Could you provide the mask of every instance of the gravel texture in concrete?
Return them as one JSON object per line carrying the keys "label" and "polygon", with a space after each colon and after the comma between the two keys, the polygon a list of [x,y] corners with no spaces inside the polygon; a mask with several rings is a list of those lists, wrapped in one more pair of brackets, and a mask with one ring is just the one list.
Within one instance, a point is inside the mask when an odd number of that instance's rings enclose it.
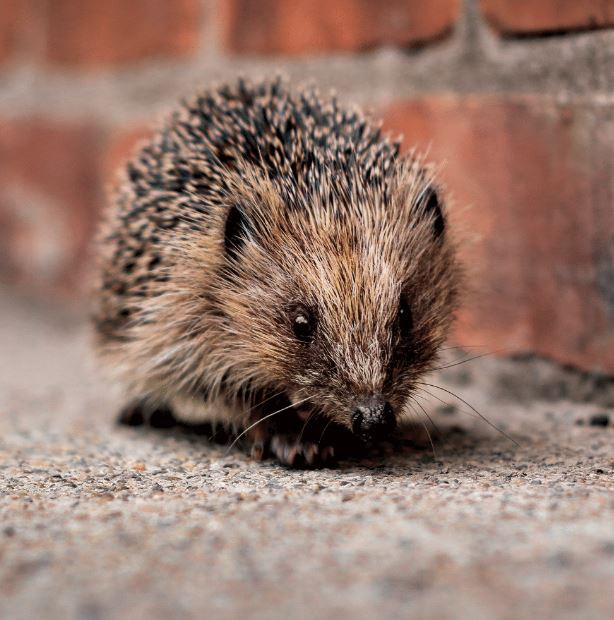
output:
{"label": "gravel texture in concrete", "polygon": [[517,446],[485,423],[470,408],[440,390],[431,390],[449,405],[429,397],[422,403],[439,430],[428,424],[434,449],[420,426],[407,429],[402,448],[381,450],[366,461],[345,463],[336,470],[290,471],[269,462],[257,463],[187,432],[118,428],[112,423],[119,400],[99,380],[90,362],[84,326],[55,316],[49,309],[20,304],[4,295],[0,307],[0,618],[411,618],[612,618],[614,611],[614,401],[612,381],[556,368],[539,360],[502,361],[486,358],[456,366],[433,378],[433,382],[457,393],[518,442]]}

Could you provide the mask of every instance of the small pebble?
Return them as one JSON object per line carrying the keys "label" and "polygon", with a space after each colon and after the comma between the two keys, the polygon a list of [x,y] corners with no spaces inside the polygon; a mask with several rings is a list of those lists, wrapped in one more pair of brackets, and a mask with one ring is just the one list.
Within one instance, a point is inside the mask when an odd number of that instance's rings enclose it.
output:
{"label": "small pebble", "polygon": [[450,403],[446,404],[445,404],[438,407],[438,412],[444,415],[453,415],[457,413],[458,409],[456,405]]}
{"label": "small pebble", "polygon": [[609,415],[604,413],[595,414],[590,417],[589,422],[590,425],[593,426],[608,427],[610,420]]}
{"label": "small pebble", "polygon": [[614,541],[605,541],[601,547],[601,551],[606,554],[610,555],[614,555]]}

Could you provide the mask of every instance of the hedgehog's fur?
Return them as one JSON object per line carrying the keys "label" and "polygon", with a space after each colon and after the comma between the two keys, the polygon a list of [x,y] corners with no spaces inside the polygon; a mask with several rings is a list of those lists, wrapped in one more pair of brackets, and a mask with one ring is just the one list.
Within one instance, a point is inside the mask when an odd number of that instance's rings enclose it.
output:
{"label": "hedgehog's fur", "polygon": [[[296,463],[301,448],[307,463],[316,462],[321,430],[307,442],[288,421],[300,414],[351,428],[351,415],[362,398],[382,394],[400,416],[419,376],[431,367],[451,321],[456,304],[459,271],[435,180],[429,167],[415,155],[399,156],[399,144],[381,135],[379,128],[354,109],[348,109],[310,89],[291,91],[282,79],[253,84],[241,81],[201,93],[184,102],[126,166],[100,238],[101,276],[95,316],[98,349],[132,400],[150,409],[170,405],[180,416],[224,420],[237,429],[246,428],[275,407],[294,405],[249,430],[259,453],[270,448],[284,461]],[[298,308],[304,309],[317,327],[311,343],[298,341],[291,324]],[[405,319],[399,317],[400,299],[404,300]]]}

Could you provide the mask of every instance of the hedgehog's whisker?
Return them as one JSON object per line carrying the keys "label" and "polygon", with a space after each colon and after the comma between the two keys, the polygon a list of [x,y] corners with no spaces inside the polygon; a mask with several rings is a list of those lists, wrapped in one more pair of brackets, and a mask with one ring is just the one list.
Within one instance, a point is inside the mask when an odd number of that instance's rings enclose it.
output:
{"label": "hedgehog's whisker", "polygon": [[493,351],[477,355],[458,361],[442,366],[432,368],[431,371],[439,371],[463,364],[477,359],[496,354],[502,351]]}
{"label": "hedgehog's whisker", "polygon": [[304,423],[296,441],[297,445],[301,441],[302,437],[307,426],[312,419],[317,416],[319,410],[315,409],[314,409]]}
{"label": "hedgehog's whisker", "polygon": [[429,383],[423,382],[417,382],[418,384],[438,389],[454,397],[467,406],[473,411],[487,424],[517,446],[521,445],[509,435],[501,429],[494,424],[483,415],[474,407],[469,403],[456,394],[447,389],[437,385]]}
{"label": "hedgehog's whisker", "polygon": [[439,436],[443,436],[440,430],[432,418],[428,413],[424,407],[420,402],[416,400],[414,396],[410,396],[410,399],[419,407],[430,422],[434,429],[438,434]]}
{"label": "hedgehog's whisker", "polygon": [[[434,394],[430,391],[423,387],[421,387],[420,390],[430,397],[441,403],[445,405],[450,405],[450,402],[443,399]],[[470,411],[463,408],[459,408],[459,411],[471,417],[476,419],[480,419],[480,416]],[[426,401],[426,397],[422,394],[418,392],[414,392],[414,397],[419,397]]]}
{"label": "hedgehog's whisker", "polygon": [[[450,405],[449,401],[444,400],[423,387],[420,387],[421,391],[428,395],[430,397],[445,405]],[[476,418],[479,417],[472,412],[464,409],[458,409],[463,413],[465,413],[471,417]],[[427,399],[421,394],[417,392],[413,396],[419,396],[425,400]]]}
{"label": "hedgehog's whisker", "polygon": [[333,421],[331,418],[325,426],[322,432],[318,441],[318,446],[320,445],[323,438],[328,428],[331,424]]}
{"label": "hedgehog's whisker", "polygon": [[438,350],[442,351],[449,350],[461,349],[480,348],[487,348],[488,345],[451,345],[453,346],[442,347]]}
{"label": "hedgehog's whisker", "polygon": [[261,406],[266,403],[283,394],[285,390],[280,390],[280,391],[276,393],[253,405],[248,409],[246,413],[250,413],[252,411],[256,408]]}
{"label": "hedgehog's whisker", "polygon": [[[434,445],[431,435],[425,422],[421,415],[420,417],[412,405],[412,402],[408,402],[408,406],[409,405],[416,418],[419,419],[423,427],[426,432],[431,446],[433,457],[437,459]],[[412,401],[415,402],[417,401]]]}
{"label": "hedgehog's whisker", "polygon": [[235,438],[226,451],[225,456],[227,455],[241,438],[253,428],[262,422],[291,408],[295,406],[303,403],[307,401],[311,397],[306,397],[306,398],[293,404],[290,404],[259,419],[245,429]]}

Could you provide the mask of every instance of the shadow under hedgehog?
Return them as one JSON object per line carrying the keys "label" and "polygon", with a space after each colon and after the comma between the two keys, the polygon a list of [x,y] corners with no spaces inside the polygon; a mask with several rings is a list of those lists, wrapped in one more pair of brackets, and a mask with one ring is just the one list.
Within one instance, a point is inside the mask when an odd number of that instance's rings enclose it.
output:
{"label": "shadow under hedgehog", "polygon": [[413,153],[399,155],[399,142],[382,135],[378,126],[354,108],[348,108],[310,88],[293,90],[281,79],[251,83],[243,79],[199,93],[183,102],[125,166],[98,240],[99,271],[94,318],[97,351],[114,379],[123,385],[128,404],[122,415],[127,422],[137,410],[146,417],[169,410],[180,420],[220,424],[237,435],[243,433],[253,457],[273,456],[289,466],[321,466],[331,463],[347,441],[369,441],[391,435],[420,377],[433,366],[457,305],[460,271],[434,171]]}

